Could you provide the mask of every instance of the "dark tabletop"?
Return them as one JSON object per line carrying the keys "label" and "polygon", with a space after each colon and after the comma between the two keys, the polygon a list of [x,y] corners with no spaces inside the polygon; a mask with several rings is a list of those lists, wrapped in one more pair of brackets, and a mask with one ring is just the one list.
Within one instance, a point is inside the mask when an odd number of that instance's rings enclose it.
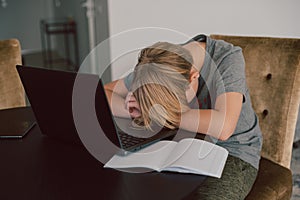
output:
{"label": "dark tabletop", "polygon": [[[119,199],[123,200],[146,199],[181,199],[187,195],[200,185],[204,177],[196,175],[173,173],[159,173],[155,172],[143,173],[133,173],[121,172],[113,169],[103,168],[103,164],[97,160],[82,146],[74,145],[53,139],[41,134],[39,127],[36,125],[31,130],[23,139],[0,139],[0,200],[13,199],[28,199],[32,200],[36,199],[41,200],[47,199],[51,200],[68,199]],[[29,117],[33,117],[31,107],[0,111],[0,125],[5,126],[1,122],[3,118],[8,115],[24,115]]]}

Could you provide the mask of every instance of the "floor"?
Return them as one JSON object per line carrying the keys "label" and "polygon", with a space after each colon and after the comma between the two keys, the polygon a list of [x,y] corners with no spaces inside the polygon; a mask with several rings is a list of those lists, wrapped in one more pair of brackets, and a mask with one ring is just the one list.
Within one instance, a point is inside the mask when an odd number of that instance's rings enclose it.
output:
{"label": "floor", "polygon": [[[293,192],[291,200],[300,200],[300,117],[298,117],[298,125],[296,131],[295,140],[299,142],[294,142],[291,165],[291,169],[293,173]],[[42,54],[40,53],[34,53],[36,54],[32,54],[24,56],[23,57],[23,62],[27,65],[32,66],[43,67],[43,63]],[[60,69],[70,70],[70,67],[67,67],[61,66]]]}
{"label": "floor", "polygon": [[293,189],[292,200],[300,200],[300,110],[299,108],[297,124],[295,133],[293,149],[292,156],[291,165],[291,169],[293,173]]}
{"label": "floor", "polygon": [[300,140],[294,143],[294,145],[292,155],[291,169],[293,173],[293,194],[291,199],[294,200],[300,200]]}
{"label": "floor", "polygon": [[22,61],[23,65],[30,66],[39,67],[43,67],[48,68],[61,70],[68,71],[75,71],[77,66],[71,63],[67,63],[66,59],[65,59],[60,56],[55,52],[52,52],[53,63],[45,63],[43,59],[43,56],[41,52],[32,52],[34,53],[29,53],[25,55],[22,56]]}

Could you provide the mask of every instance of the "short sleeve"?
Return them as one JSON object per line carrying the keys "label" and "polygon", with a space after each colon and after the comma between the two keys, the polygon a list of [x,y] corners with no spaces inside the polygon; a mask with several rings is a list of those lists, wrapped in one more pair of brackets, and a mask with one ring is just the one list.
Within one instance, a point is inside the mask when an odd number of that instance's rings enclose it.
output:
{"label": "short sleeve", "polygon": [[245,98],[246,89],[245,68],[245,63],[241,48],[237,47],[233,51],[226,56],[219,64],[216,71],[215,78],[216,96],[218,96],[223,93],[230,92],[237,92],[243,94]]}
{"label": "short sleeve", "polygon": [[133,80],[133,72],[129,73],[124,79],[124,83],[128,91],[130,91],[132,82]]}

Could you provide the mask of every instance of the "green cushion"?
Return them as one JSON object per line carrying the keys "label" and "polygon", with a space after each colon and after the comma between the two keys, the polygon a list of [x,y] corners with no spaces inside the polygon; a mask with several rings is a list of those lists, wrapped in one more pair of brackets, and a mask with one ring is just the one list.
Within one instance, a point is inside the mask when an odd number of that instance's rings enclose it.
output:
{"label": "green cushion", "polygon": [[24,90],[16,69],[16,65],[21,63],[21,49],[19,41],[16,39],[10,39],[6,40],[0,40],[0,109],[4,109],[8,108],[25,106],[25,95]]}
{"label": "green cushion", "polygon": [[260,165],[257,178],[252,189],[248,195],[246,199],[249,200],[268,200],[272,199],[285,200],[290,200],[292,192],[292,175],[291,170],[275,163],[265,158],[261,158]]}
{"label": "green cushion", "polygon": [[299,88],[300,82],[300,39],[286,38],[257,37],[237,36],[212,35],[214,39],[222,39],[233,44],[242,47],[245,60],[245,73],[253,107],[258,117],[263,136],[263,145],[261,153],[263,157],[289,168],[291,162],[292,146],[298,114],[299,101],[300,97],[300,92]]}

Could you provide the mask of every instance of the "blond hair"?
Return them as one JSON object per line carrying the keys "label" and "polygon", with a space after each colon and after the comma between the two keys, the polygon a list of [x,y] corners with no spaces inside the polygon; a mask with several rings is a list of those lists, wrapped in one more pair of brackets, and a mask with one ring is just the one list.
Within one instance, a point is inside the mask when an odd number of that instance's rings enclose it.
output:
{"label": "blond hair", "polygon": [[180,122],[181,113],[187,111],[188,107],[188,103],[186,97],[186,90],[189,84],[190,71],[193,63],[192,57],[188,51],[179,45],[177,45],[165,42],[159,42],[142,50],[140,53],[137,64],[134,71],[134,76],[132,86],[132,91],[140,106],[142,116],[135,118],[135,123],[151,130],[152,121],[159,125],[172,129],[177,128]]}

